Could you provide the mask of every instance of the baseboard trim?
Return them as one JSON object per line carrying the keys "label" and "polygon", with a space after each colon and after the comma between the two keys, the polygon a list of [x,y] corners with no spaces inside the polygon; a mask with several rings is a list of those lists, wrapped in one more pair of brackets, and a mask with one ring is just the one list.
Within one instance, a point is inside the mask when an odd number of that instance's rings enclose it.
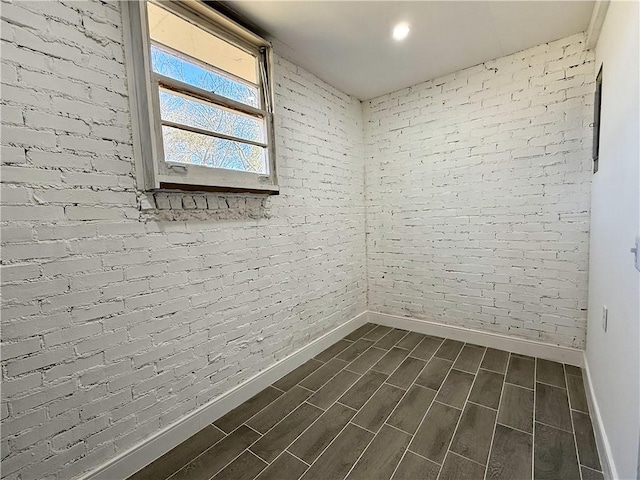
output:
{"label": "baseboard trim", "polygon": [[175,447],[254,395],[364,324],[367,320],[367,314],[364,312],[335,328],[245,381],[239,385],[212,400],[146,439],[81,477],[82,480],[102,480],[125,479]]}
{"label": "baseboard trim", "polygon": [[581,367],[584,363],[583,350],[565,347],[508,336],[495,333],[476,330],[407,317],[403,317],[376,312],[368,311],[367,318],[369,322],[435,336],[453,339],[493,348],[511,351],[519,354],[533,356]]}
{"label": "baseboard trim", "polygon": [[584,358],[583,377],[584,386],[593,427],[596,444],[600,459],[603,474],[606,480],[611,480],[619,478],[614,463],[610,444],[607,437],[596,396],[592,384],[588,360],[585,352]]}

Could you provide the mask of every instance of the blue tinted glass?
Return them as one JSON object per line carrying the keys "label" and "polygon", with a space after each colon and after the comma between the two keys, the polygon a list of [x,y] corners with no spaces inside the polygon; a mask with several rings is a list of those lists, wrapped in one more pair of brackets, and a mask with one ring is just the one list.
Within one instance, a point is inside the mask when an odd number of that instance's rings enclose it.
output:
{"label": "blue tinted glass", "polygon": [[259,100],[258,89],[236,81],[187,61],[163,50],[157,46],[151,45],[151,60],[153,71],[165,76],[248,105],[259,108]]}
{"label": "blue tinted glass", "polygon": [[167,126],[162,127],[165,162],[179,163],[214,168],[220,168],[264,174],[268,173],[265,148],[233,141],[200,134]]}

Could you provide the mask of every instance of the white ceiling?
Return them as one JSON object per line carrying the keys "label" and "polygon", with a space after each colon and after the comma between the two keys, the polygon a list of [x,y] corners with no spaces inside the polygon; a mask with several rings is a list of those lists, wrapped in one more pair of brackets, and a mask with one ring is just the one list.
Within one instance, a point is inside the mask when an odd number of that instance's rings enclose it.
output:
{"label": "white ceiling", "polygon": [[[362,100],[368,99],[537,45],[587,30],[594,2],[590,1],[374,1],[257,1],[231,0],[225,4],[277,40],[278,51],[335,87]],[[410,23],[411,31],[406,41],[396,42],[390,37],[393,26],[402,21]]]}

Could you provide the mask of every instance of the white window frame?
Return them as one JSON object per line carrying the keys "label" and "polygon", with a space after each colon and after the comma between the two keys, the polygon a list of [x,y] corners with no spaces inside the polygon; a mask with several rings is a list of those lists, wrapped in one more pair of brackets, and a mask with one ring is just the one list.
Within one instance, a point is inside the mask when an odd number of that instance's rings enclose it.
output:
{"label": "white window frame", "polygon": [[[147,1],[122,1],[127,75],[128,79],[137,186],[144,191],[163,189],[246,192],[277,194],[279,190],[277,179],[273,109],[274,101],[272,72],[273,68],[273,57],[271,43],[250,31],[198,0],[173,1],[163,0],[153,0],[157,4],[197,26],[255,55],[259,64],[259,88],[261,99],[261,108],[255,108],[195,87],[189,86],[152,72],[150,50],[151,43],[147,18]],[[182,164],[170,164],[164,161],[163,143],[159,105],[159,88],[161,84],[237,111],[260,116],[265,119],[266,141],[266,152],[268,159],[268,174]],[[220,138],[227,138],[224,134],[216,136]]]}

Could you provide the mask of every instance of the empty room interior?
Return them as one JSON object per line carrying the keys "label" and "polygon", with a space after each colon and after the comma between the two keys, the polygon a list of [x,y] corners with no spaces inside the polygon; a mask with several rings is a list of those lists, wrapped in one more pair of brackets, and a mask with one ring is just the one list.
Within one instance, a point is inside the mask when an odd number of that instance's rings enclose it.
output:
{"label": "empty room interior", "polygon": [[640,1],[401,1],[1,0],[1,20],[1,478],[9,480],[603,480],[640,478]]}

